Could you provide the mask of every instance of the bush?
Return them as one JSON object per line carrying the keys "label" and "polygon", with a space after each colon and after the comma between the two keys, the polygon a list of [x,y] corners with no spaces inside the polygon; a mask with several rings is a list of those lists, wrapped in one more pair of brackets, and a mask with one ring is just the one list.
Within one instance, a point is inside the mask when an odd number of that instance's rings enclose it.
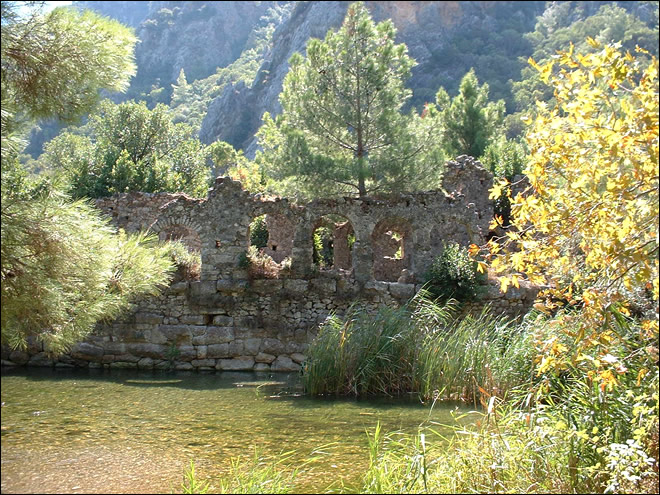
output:
{"label": "bush", "polygon": [[269,235],[269,233],[266,221],[265,215],[263,215],[254,219],[250,226],[250,245],[255,247],[258,249],[264,248],[267,246]]}
{"label": "bush", "polygon": [[168,254],[176,266],[177,268],[177,273],[175,278],[179,278],[183,280],[199,280],[201,273],[201,255],[197,252],[192,252],[180,241],[169,241],[165,246]]}
{"label": "bush", "polygon": [[252,279],[276,279],[282,274],[291,270],[291,258],[287,257],[280,263],[275,262],[272,257],[264,253],[255,246],[250,246],[247,252],[242,254],[239,259],[239,267],[248,270],[248,276]]}
{"label": "bush", "polygon": [[485,280],[485,276],[477,271],[477,263],[470,258],[468,252],[457,243],[443,244],[443,253],[434,260],[426,275],[427,290],[435,297],[442,301],[446,301],[453,298],[460,302],[472,301],[478,298],[481,292],[481,286]]}

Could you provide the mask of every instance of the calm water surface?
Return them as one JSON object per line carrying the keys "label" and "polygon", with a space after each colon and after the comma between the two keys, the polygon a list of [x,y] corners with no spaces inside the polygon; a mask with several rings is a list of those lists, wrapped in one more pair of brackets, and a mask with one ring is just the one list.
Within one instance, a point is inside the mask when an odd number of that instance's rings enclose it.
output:
{"label": "calm water surface", "polygon": [[314,493],[342,480],[347,483],[355,483],[368,462],[366,429],[371,432],[379,421],[384,431],[416,432],[422,422],[453,423],[452,414],[457,412],[457,405],[438,404],[431,410],[417,401],[387,400],[312,399],[301,395],[299,374],[224,372],[213,373],[175,372],[145,372],[133,370],[39,369],[2,369],[1,395],[2,399],[1,488],[2,493],[164,493],[179,492],[184,468],[194,459],[199,478],[213,480],[227,471],[231,457],[254,454],[255,447],[268,456],[295,449],[292,464],[300,463],[319,449],[319,459],[306,467],[297,480],[297,491]]}

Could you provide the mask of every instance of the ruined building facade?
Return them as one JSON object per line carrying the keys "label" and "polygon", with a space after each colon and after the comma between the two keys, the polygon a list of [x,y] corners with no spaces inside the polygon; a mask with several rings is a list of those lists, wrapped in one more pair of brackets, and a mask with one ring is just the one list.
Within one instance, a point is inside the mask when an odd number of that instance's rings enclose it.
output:
{"label": "ruined building facade", "polygon": [[[159,296],[137,301],[133,311],[109,325],[101,326],[83,342],[75,346],[70,353],[53,360],[34,342],[26,352],[3,350],[3,362],[18,364],[152,369],[247,370],[297,370],[304,360],[306,348],[318,331],[318,326],[330,313],[341,314],[352,304],[360,304],[366,312],[382,305],[399,305],[410,299],[423,284],[424,273],[441,250],[443,242],[457,242],[463,245],[484,242],[493,213],[488,193],[493,177],[470,157],[461,157],[447,164],[442,190],[379,198],[320,200],[301,205],[281,198],[268,199],[245,192],[239,182],[219,177],[206,199],[192,199],[182,194],[127,193],[97,200],[97,206],[113,218],[114,224],[128,231],[151,230],[164,239],[181,239],[190,249],[201,252],[201,274],[198,280],[177,279]],[[252,272],[244,263],[249,244],[251,222],[264,214],[270,235],[262,252],[280,265],[275,276]],[[512,289],[503,295],[492,285],[482,301],[472,304],[473,311],[488,303],[498,312],[513,316],[528,310],[536,294],[532,289]],[[313,260],[314,231],[321,226],[329,230],[333,257],[321,268]]]}

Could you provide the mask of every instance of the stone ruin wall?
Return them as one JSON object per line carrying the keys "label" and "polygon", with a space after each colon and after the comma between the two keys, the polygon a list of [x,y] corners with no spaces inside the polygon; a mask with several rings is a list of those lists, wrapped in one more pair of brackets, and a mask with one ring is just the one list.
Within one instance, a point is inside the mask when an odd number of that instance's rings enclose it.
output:
{"label": "stone ruin wall", "polygon": [[[271,199],[247,193],[238,182],[219,177],[205,200],[192,199],[183,194],[128,193],[98,200],[96,205],[111,216],[116,225],[128,231],[152,230],[162,239],[181,239],[192,249],[201,251],[202,266],[200,280],[175,280],[160,296],[143,299],[134,305],[134,310],[112,324],[98,327],[94,334],[74,347],[70,353],[53,360],[33,341],[27,352],[3,350],[3,363],[66,367],[74,366],[147,369],[292,371],[300,369],[305,353],[320,324],[332,313],[340,315],[354,302],[369,312],[382,305],[399,305],[410,299],[422,286],[425,271],[440,251],[442,242],[483,243],[493,211],[487,195],[493,177],[469,156],[448,163],[442,191],[424,192],[383,198],[318,200],[301,206],[282,198]],[[277,261],[290,257],[290,268],[281,272],[278,278],[256,278],[238,264],[249,245],[249,226],[253,219],[265,213],[269,221],[269,249]],[[479,311],[489,303],[497,313],[512,317],[529,311],[537,292],[530,287],[512,288],[503,296],[493,281],[481,301],[467,305],[465,311]],[[346,220],[334,225],[335,269],[319,269],[312,260],[314,230],[332,213]],[[349,234],[356,236],[351,251],[343,247]]]}

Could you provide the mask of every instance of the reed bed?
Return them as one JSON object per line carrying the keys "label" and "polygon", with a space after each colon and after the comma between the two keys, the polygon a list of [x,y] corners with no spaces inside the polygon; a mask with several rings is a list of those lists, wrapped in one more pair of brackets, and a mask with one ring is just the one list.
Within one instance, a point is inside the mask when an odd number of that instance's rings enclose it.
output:
{"label": "reed bed", "polygon": [[503,396],[507,391],[530,379],[532,370],[532,348],[529,334],[502,318],[492,317],[487,310],[476,316],[469,315],[459,319],[456,303],[452,302],[441,305],[430,299],[428,293],[420,292],[407,304],[399,308],[382,307],[376,313],[367,313],[359,306],[351,307],[344,318],[332,316],[321,326],[318,337],[308,350],[308,358],[303,370],[303,381],[307,392],[312,395],[350,395],[357,396],[418,394],[422,399],[444,398],[477,401],[482,394]]}

